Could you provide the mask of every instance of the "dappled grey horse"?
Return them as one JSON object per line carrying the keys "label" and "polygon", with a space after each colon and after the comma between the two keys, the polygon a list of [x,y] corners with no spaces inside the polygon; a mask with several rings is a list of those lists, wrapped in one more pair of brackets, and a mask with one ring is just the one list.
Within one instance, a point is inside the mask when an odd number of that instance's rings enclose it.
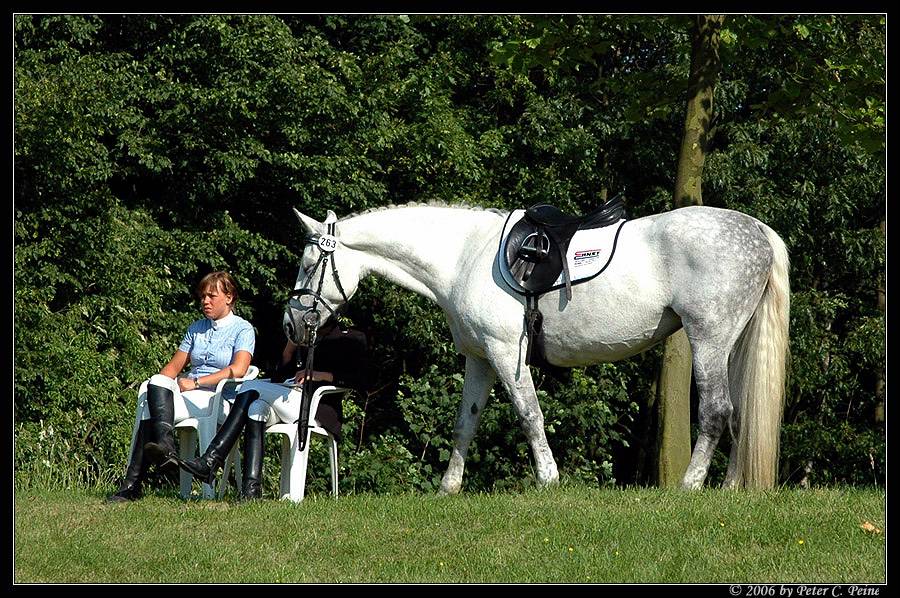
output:
{"label": "dappled grey horse", "polygon": [[[726,427],[734,438],[724,486],[770,488],[776,480],[788,339],[789,286],[787,249],[778,235],[762,222],[736,211],[697,206],[615,223],[602,229],[616,232],[601,274],[583,280],[573,288],[567,279],[542,296],[542,355],[552,366],[572,367],[620,360],[649,349],[683,326],[692,349],[693,371],[699,395],[699,433],[682,485],[691,490],[703,486],[714,450]],[[356,292],[360,280],[369,274],[383,277],[436,302],[445,312],[457,351],[466,356],[465,380],[449,465],[441,483],[441,493],[460,492],[466,454],[493,384],[498,378],[512,401],[532,451],[539,486],[558,482],[558,471],[544,432],[544,421],[526,359],[529,349],[526,297],[509,279],[499,242],[510,219],[509,213],[459,206],[411,205],[371,210],[339,221],[329,209],[325,223],[296,212],[311,241],[305,249],[295,289],[310,288],[329,310],[338,309]],[[584,263],[606,250],[574,252]],[[539,243],[535,251],[548,253]]]}

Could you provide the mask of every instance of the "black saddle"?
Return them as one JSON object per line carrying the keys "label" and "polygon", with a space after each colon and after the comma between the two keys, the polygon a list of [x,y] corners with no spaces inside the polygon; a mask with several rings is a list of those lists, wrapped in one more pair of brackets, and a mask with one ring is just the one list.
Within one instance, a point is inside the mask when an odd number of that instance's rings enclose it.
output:
{"label": "black saddle", "polygon": [[599,228],[613,224],[626,217],[625,207],[622,196],[618,195],[596,210],[581,216],[568,215],[550,204],[537,204],[527,209],[523,218],[513,226],[508,235],[505,250],[505,258],[511,274],[522,287],[533,294],[541,294],[551,289],[558,278],[563,272],[567,298],[571,299],[572,293],[566,254],[573,235],[579,230]]}

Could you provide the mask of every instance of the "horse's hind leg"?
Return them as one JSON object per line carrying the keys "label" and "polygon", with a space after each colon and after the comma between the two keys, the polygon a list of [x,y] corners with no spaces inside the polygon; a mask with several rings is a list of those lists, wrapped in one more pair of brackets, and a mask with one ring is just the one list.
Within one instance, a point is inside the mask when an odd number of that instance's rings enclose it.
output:
{"label": "horse's hind leg", "polygon": [[741,483],[741,474],[738,468],[738,455],[737,430],[737,426],[733,426],[734,428],[732,431],[733,439],[726,476],[723,482],[723,488],[730,489],[734,489],[739,487]]}
{"label": "horse's hind leg", "polygon": [[732,413],[732,405],[729,394],[728,373],[728,357],[730,347],[717,345],[707,342],[696,342],[691,338],[693,354],[693,370],[699,396],[698,417],[698,436],[689,464],[681,485],[686,489],[700,489],[703,485],[716,447],[723,432],[727,426]]}
{"label": "horse's hind leg", "polygon": [[463,398],[460,404],[457,421],[453,434],[454,445],[448,466],[441,483],[439,494],[457,494],[461,491],[465,461],[468,449],[477,427],[483,410],[496,377],[493,369],[487,361],[478,357],[466,356],[466,370],[463,391]]}

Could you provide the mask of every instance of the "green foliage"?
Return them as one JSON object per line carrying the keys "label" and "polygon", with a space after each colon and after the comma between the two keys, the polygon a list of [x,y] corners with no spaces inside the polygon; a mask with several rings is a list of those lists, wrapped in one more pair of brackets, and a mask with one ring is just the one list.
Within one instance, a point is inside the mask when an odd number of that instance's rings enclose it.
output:
{"label": "green foliage", "polygon": [[[372,207],[433,199],[509,209],[545,200],[581,213],[623,189],[632,218],[670,209],[690,53],[687,17],[602,16],[180,15],[17,15],[14,20],[14,244],[14,405],[17,478],[44,475],[65,480],[108,480],[125,464],[137,385],[167,362],[189,322],[199,317],[190,290],[211,269],[229,269],[242,287],[238,312],[257,326],[256,364],[266,370],[281,351],[281,307],[296,273],[303,240],[290,208],[321,218],[329,208],[342,216]],[[884,317],[875,300],[884,278],[884,22],[877,16],[728,16],[722,34],[722,71],[704,180],[704,203],[745,211],[772,226],[787,241],[792,263],[792,369],[782,444],[784,478],[794,481],[811,460],[813,483],[884,483],[884,425],[875,420],[885,356]],[[348,404],[342,451],[342,492],[433,491],[449,457],[463,368],[439,308],[380,279],[363,282],[348,316],[370,335],[369,393]],[[634,431],[657,366],[648,355],[622,362],[536,377],[550,441],[564,478],[601,485],[634,482],[642,440]],[[467,461],[466,488],[475,492],[532,485],[531,458],[514,411],[499,387],[489,401]],[[267,488],[276,483],[277,458],[267,454]],[[310,482],[327,488],[325,474]]]}
{"label": "green foliage", "polygon": [[755,109],[806,121],[827,120],[834,128],[842,143],[857,146],[881,158],[885,149],[886,49],[886,21],[884,15],[782,15],[765,17],[745,16],[726,22],[727,33],[723,34],[725,61],[737,60],[736,53],[750,51],[762,58],[755,64],[764,84],[759,89],[768,94],[752,105]]}

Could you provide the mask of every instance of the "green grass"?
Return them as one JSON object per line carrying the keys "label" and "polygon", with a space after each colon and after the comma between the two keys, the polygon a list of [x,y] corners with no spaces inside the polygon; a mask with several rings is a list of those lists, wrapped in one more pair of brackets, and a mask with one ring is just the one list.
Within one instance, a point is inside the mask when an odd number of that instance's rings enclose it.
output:
{"label": "green grass", "polygon": [[557,488],[518,494],[462,495],[456,497],[361,495],[334,498],[313,496],[298,505],[270,500],[252,502],[185,501],[157,494],[131,504],[105,504],[102,491],[16,490],[14,582],[606,582],[885,583],[885,533],[866,532],[859,526],[867,521],[884,530],[885,492],[853,489],[783,490],[763,493],[710,490],[694,493],[648,489]]}

